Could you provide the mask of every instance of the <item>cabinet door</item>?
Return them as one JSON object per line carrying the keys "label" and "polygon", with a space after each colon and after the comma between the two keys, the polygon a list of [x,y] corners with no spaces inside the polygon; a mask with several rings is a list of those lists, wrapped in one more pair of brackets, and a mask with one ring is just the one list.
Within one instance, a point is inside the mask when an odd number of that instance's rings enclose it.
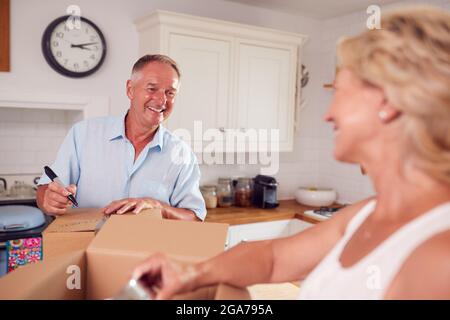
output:
{"label": "cabinet door", "polygon": [[253,151],[259,151],[264,150],[264,143],[271,142],[270,129],[279,130],[279,144],[281,151],[290,151],[293,147],[293,142],[295,91],[295,82],[297,63],[297,50],[295,46],[275,46],[271,43],[240,40],[238,46],[236,100],[236,111],[238,128],[244,132],[255,129],[267,129],[266,135],[258,135],[258,149]]}
{"label": "cabinet door", "polygon": [[[167,123],[168,128],[172,130],[181,129],[187,129],[192,138],[191,143],[195,148],[196,143],[206,139],[202,135],[209,129],[219,129],[216,133],[215,140],[223,140],[223,132],[229,122],[231,87],[231,60],[232,41],[225,39],[214,39],[199,35],[170,31],[168,37],[168,54],[178,63],[181,70],[181,86],[173,112]],[[194,131],[194,123],[198,124]],[[200,153],[201,150],[194,150]]]}

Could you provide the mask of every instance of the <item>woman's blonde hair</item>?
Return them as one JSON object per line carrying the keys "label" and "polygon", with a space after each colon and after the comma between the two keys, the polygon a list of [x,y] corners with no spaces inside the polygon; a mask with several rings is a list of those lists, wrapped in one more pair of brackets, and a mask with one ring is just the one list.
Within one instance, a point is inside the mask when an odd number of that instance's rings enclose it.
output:
{"label": "woman's blonde hair", "polygon": [[450,13],[431,7],[414,7],[385,14],[381,20],[381,29],[369,30],[355,37],[345,39],[339,43],[337,50],[339,67],[349,68],[363,80],[384,90],[387,100],[402,113],[401,121],[404,129],[406,143],[404,151],[409,155],[413,155],[415,165],[437,179],[450,184]]}

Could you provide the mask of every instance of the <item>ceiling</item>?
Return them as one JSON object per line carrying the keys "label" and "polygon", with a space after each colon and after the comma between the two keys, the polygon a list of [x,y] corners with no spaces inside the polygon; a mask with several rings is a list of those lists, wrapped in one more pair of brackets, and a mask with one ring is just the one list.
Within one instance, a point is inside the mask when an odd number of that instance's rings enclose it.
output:
{"label": "ceiling", "polygon": [[376,1],[372,0],[338,0],[340,1],[332,0],[224,0],[226,1],[235,2],[275,10],[297,14],[302,16],[320,19],[326,19],[354,12],[360,10],[366,10],[367,7],[374,4],[381,5],[397,2],[399,0],[380,0]]}

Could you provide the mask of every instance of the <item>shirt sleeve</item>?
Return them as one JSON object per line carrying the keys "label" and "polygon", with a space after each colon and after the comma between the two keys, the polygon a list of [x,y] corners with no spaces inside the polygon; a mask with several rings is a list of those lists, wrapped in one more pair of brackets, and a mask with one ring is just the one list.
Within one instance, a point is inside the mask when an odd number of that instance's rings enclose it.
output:
{"label": "shirt sleeve", "polygon": [[[77,135],[76,135],[78,124],[75,124],[69,131],[60,147],[55,161],[50,167],[65,185],[73,184],[77,184],[79,179],[80,173],[79,155],[78,154],[79,144],[77,140]],[[39,181],[38,184],[39,185],[49,184],[51,181],[44,172]]]}
{"label": "shirt sleeve", "polygon": [[185,161],[182,165],[181,170],[176,181],[174,189],[170,198],[170,206],[192,210],[200,220],[204,221],[206,217],[206,210],[205,203],[199,188],[200,178],[201,174],[195,153],[191,152],[189,161]]}

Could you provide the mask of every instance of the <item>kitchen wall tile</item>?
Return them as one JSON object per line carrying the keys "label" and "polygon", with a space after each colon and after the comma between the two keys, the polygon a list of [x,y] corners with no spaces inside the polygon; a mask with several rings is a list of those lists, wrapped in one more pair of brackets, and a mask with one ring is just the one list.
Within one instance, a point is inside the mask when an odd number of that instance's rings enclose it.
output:
{"label": "kitchen wall tile", "polygon": [[[52,122],[52,110],[36,109],[23,109],[22,112],[22,121],[24,122],[41,123]],[[60,112],[55,112],[58,113]]]}
{"label": "kitchen wall tile", "polygon": [[35,152],[29,151],[21,151],[17,153],[17,160],[18,164],[23,165],[31,165],[35,164],[36,155]]}
{"label": "kitchen wall tile", "polygon": [[63,123],[38,123],[36,129],[36,136],[43,137],[65,137],[70,127],[67,124]]}
{"label": "kitchen wall tile", "polygon": [[51,149],[54,150],[58,150],[64,140],[65,136],[61,136],[59,137],[53,137],[49,139],[49,144]]}
{"label": "kitchen wall tile", "polygon": [[51,138],[47,137],[22,137],[21,140],[21,149],[25,151],[48,151],[53,149],[52,145],[51,144]]}
{"label": "kitchen wall tile", "polygon": [[17,154],[16,152],[2,152],[2,156],[0,158],[0,166],[8,166],[13,165],[18,163]]}
{"label": "kitchen wall tile", "polygon": [[19,137],[30,136],[34,136],[36,132],[36,124],[31,123],[19,122],[10,122],[6,123],[1,121],[0,126],[0,136],[14,136]]}
{"label": "kitchen wall tile", "polygon": [[47,110],[40,110],[5,108],[0,108],[0,173],[5,174],[12,174],[40,172],[42,170],[42,166],[53,162],[55,158],[57,151],[72,123],[67,120],[67,115],[78,115],[74,112]]}
{"label": "kitchen wall tile", "polygon": [[21,150],[21,143],[20,145],[21,140],[20,137],[12,136],[4,137],[6,136],[0,136],[0,151],[3,155],[4,152],[17,151]]}
{"label": "kitchen wall tile", "polygon": [[0,121],[3,122],[14,122],[21,121],[22,114],[21,113],[21,109],[11,108],[0,108]]}
{"label": "kitchen wall tile", "polygon": [[65,123],[69,122],[68,119],[68,112],[70,111],[62,111],[57,110],[59,111],[54,111],[50,113],[50,122],[55,123]]}
{"label": "kitchen wall tile", "polygon": [[35,162],[38,167],[43,168],[43,166],[52,164],[55,160],[57,152],[56,150],[54,151],[38,151],[35,153],[36,159],[35,157]]}

